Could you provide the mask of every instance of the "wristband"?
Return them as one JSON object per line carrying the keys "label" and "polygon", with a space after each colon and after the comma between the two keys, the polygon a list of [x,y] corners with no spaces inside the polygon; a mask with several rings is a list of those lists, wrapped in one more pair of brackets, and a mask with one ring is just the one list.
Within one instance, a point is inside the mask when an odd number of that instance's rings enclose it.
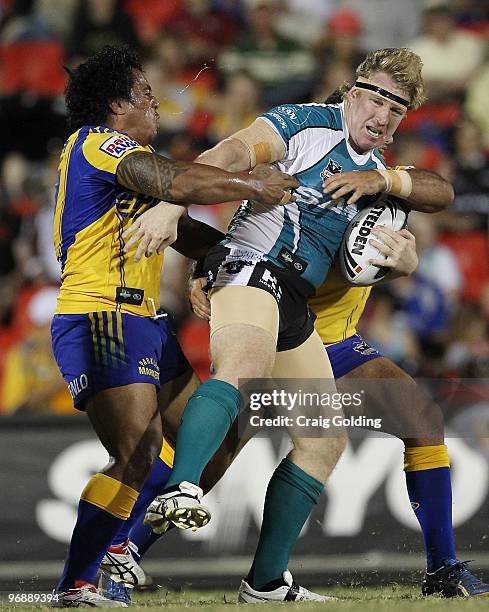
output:
{"label": "wristband", "polygon": [[411,195],[413,186],[412,185],[412,179],[409,173],[405,170],[396,170],[376,169],[377,172],[382,175],[386,183],[386,187],[384,191],[403,198],[407,198]]}

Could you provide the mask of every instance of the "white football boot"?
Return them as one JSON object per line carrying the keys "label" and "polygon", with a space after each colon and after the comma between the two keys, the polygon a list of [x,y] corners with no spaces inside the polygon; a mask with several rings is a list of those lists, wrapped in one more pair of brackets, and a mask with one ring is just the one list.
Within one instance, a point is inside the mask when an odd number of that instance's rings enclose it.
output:
{"label": "white football boot", "polygon": [[238,594],[238,601],[242,603],[249,603],[256,604],[266,602],[292,602],[307,601],[326,602],[337,601],[337,597],[325,596],[314,593],[294,582],[293,578],[289,570],[285,570],[282,575],[284,584],[276,589],[271,591],[258,591],[254,589],[243,579],[241,583]]}
{"label": "white football boot", "polygon": [[89,584],[85,584],[82,586],[77,588],[69,589],[68,591],[56,593],[55,598],[52,603],[52,607],[128,607],[127,604],[120,601],[115,601],[105,597],[99,593],[94,585]]}
{"label": "white football boot", "polygon": [[186,481],[182,481],[175,489],[155,498],[148,508],[145,516],[144,523],[150,525],[154,532],[158,534],[164,533],[168,528],[171,523],[180,529],[191,529],[195,531],[205,525],[210,521],[211,515],[210,510],[201,504],[203,493],[202,489],[196,485]]}
{"label": "white football boot", "polygon": [[151,576],[147,575],[132,554],[133,549],[137,552],[137,546],[131,542],[128,538],[124,543],[117,545],[110,546],[101,563],[101,570],[110,576],[114,582],[121,582],[133,586],[146,587],[152,584],[152,580]]}

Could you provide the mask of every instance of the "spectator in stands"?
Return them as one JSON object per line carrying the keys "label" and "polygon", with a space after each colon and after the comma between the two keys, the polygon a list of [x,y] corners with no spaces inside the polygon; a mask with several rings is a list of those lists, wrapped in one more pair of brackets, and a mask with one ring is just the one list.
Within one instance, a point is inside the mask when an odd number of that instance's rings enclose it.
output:
{"label": "spectator in stands", "polygon": [[139,48],[139,42],[135,28],[131,19],[124,9],[123,0],[80,0],[74,16],[73,28],[68,40],[68,51],[72,61],[76,64],[99,51],[105,45],[121,46],[127,45],[135,49]]}
{"label": "spectator in stands", "polygon": [[62,0],[62,3],[58,0],[37,0],[35,10],[40,19],[48,24],[61,40],[66,40],[70,33],[75,11],[77,8],[78,0]]}
{"label": "spectator in stands", "polygon": [[446,359],[447,368],[451,373],[463,378],[487,378],[489,374],[489,337],[487,323],[477,306],[463,306],[459,312],[452,331],[452,340],[447,352]]}
{"label": "spectator in stands", "polygon": [[419,54],[423,62],[423,72],[430,100],[462,97],[466,86],[482,62],[484,54],[484,41],[475,34],[457,29],[450,2],[446,0],[427,0],[423,16],[423,34],[409,43],[409,47]]}
{"label": "spectator in stands", "polygon": [[149,59],[145,66],[145,70],[148,78],[152,84],[154,94],[159,102],[160,128],[157,141],[157,145],[165,144],[170,136],[179,133],[185,132],[195,111],[204,101],[213,85],[214,78],[210,82],[205,74],[208,70],[204,67],[196,73],[188,64],[188,47],[185,41],[181,41],[178,36],[169,31],[165,31],[157,38],[150,51]]}
{"label": "spectator in stands", "polygon": [[52,355],[50,327],[52,317],[55,311],[58,289],[51,287],[43,287],[31,299],[28,306],[28,316],[30,325],[21,341],[9,349],[5,357],[0,397],[0,403],[5,413],[73,412],[72,401]]}
{"label": "spectator in stands", "polygon": [[277,22],[277,30],[283,36],[291,39],[306,47],[314,47],[319,44],[324,34],[324,26],[326,21],[334,11],[338,0],[282,0],[282,7],[285,9],[280,12]]}
{"label": "spectator in stands", "polygon": [[465,118],[458,124],[454,133],[454,149],[452,179],[456,195],[452,210],[462,213],[479,213],[479,227],[487,229],[487,222],[489,211],[489,160],[483,144],[483,136],[478,125]]}
{"label": "spectator in stands", "polygon": [[5,277],[17,271],[14,249],[16,240],[21,230],[21,218],[15,209],[15,204],[21,196],[23,183],[24,183],[28,173],[28,165],[26,160],[22,155],[15,153],[11,153],[4,158],[1,166],[0,177],[0,277],[3,283]]}
{"label": "spectator in stands", "polygon": [[150,47],[159,35],[167,26],[170,21],[184,10],[184,0],[125,0],[124,7],[132,20],[140,41],[144,47]]}
{"label": "spectator in stands", "polygon": [[214,117],[208,129],[208,137],[211,143],[214,144],[251,124],[262,111],[260,104],[260,91],[257,82],[247,70],[240,70],[226,76],[223,93],[213,104]]}
{"label": "spectator in stands", "polygon": [[35,11],[36,7],[34,0],[15,0],[14,11],[8,18],[0,33],[0,94],[2,98],[0,113],[0,158],[11,150],[20,151],[31,158],[40,158],[46,154],[45,143],[48,137],[64,136],[64,122],[60,109],[56,107],[56,98],[63,93],[65,82],[65,74],[63,70],[64,52],[62,43],[44,19]]}
{"label": "spectator in stands", "polygon": [[489,115],[487,111],[487,101],[489,98],[489,61],[486,61],[477,72],[468,84],[467,89],[465,108],[469,116],[477,125],[481,133],[483,141],[483,146],[489,150]]}
{"label": "spectator in stands", "polygon": [[176,14],[169,22],[166,29],[174,34],[180,42],[184,41],[189,53],[190,64],[200,69],[204,63],[214,61],[222,48],[232,43],[238,35],[238,21],[220,8],[216,8],[210,0],[183,0],[183,10]]}
{"label": "spectator in stands", "polygon": [[352,10],[342,9],[333,13],[326,23],[324,29],[324,34],[316,48],[318,64],[320,71],[320,83],[316,88],[315,98],[319,102],[324,102],[328,95],[345,81],[352,82],[354,78],[354,69],[361,61],[364,55],[360,50],[360,38],[363,28],[362,24],[357,14]]}
{"label": "spectator in stands", "polygon": [[361,43],[362,52],[378,48],[400,47],[409,46],[408,42],[419,33],[419,0],[339,0],[338,4],[344,9],[352,10],[357,13],[364,27]]}
{"label": "spectator in stands", "polygon": [[415,275],[431,282],[442,291],[445,296],[452,302],[457,303],[463,289],[463,280],[458,262],[451,249],[437,241],[438,234],[437,219],[430,216],[413,213],[409,217],[410,230],[415,234],[419,261]]}
{"label": "spectator in stands", "polygon": [[248,0],[249,6],[247,13],[248,31],[231,47],[220,56],[219,65],[224,72],[232,73],[240,69],[247,69],[263,88],[263,101],[265,106],[273,106],[277,104],[309,98],[310,96],[315,69],[315,61],[311,52],[290,39],[277,34],[278,0]]}

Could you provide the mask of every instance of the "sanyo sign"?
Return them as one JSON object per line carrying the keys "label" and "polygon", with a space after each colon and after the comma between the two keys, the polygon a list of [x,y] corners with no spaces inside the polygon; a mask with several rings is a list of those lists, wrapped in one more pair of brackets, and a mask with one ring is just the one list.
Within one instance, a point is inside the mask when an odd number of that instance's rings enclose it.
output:
{"label": "sanyo sign", "polygon": [[[361,532],[369,502],[380,487],[385,487],[385,496],[389,512],[402,525],[415,530],[419,529],[406,492],[402,468],[403,446],[399,440],[392,438],[366,437],[354,451],[349,445],[326,486],[327,498],[322,524],[325,536],[355,537]],[[277,455],[269,439],[253,439],[242,452],[228,473],[207,497],[206,502],[213,512],[213,519],[207,527],[195,533],[182,532],[183,537],[207,542],[210,550],[238,550],[245,539],[250,522],[260,525],[267,483],[280,458],[288,451],[286,443]],[[36,515],[39,526],[48,536],[57,541],[68,542],[76,519],[76,508],[81,491],[89,477],[108,461],[106,453],[97,440],[77,442],[66,449],[56,457],[49,469],[48,481],[52,497],[37,502]],[[469,520],[481,507],[487,496],[489,484],[489,465],[485,457],[462,440],[448,437],[448,445],[453,469],[454,525],[460,525]],[[305,525],[302,534],[308,531]]]}

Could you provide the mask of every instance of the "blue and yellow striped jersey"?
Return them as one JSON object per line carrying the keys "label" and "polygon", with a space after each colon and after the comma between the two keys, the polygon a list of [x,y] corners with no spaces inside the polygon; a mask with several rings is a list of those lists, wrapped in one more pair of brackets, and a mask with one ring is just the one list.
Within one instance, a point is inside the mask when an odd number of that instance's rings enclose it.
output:
{"label": "blue and yellow striped jersey", "polygon": [[346,339],[355,334],[358,321],[362,314],[372,287],[355,287],[348,284],[337,267],[333,265],[323,285],[317,291],[316,295],[309,300],[309,305],[317,317],[315,327],[325,345],[336,343]]}
{"label": "blue and yellow striped jersey", "polygon": [[61,286],[57,310],[57,314],[85,314],[90,312],[117,311],[144,316],[152,315],[159,306],[159,282],[163,256],[158,254],[134,263],[135,248],[125,255],[122,232],[142,213],[158,201],[153,198],[128,191],[117,183],[116,173],[119,162],[128,155],[136,151],[154,152],[151,147],[144,147],[126,135],[105,127],[84,126],[69,137],[62,152],[59,165],[59,178],[56,190],[56,204],[54,220],[54,238],[56,254],[62,269]]}

